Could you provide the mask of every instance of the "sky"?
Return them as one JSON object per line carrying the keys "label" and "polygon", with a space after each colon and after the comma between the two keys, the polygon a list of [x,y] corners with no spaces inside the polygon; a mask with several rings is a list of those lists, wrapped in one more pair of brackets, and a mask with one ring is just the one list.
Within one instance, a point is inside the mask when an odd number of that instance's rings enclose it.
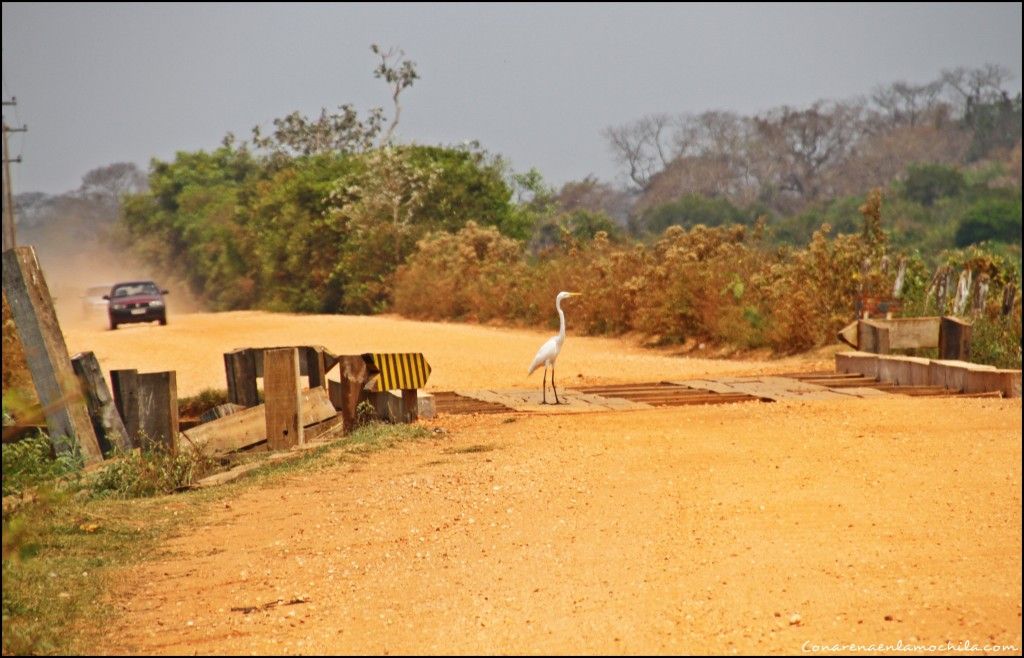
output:
{"label": "sky", "polygon": [[391,114],[389,90],[372,72],[377,63],[370,44],[401,48],[421,77],[403,93],[398,142],[452,145],[475,139],[489,152],[503,156],[518,173],[535,167],[553,187],[591,175],[613,184],[626,182],[601,131],[656,113],[694,113],[722,109],[749,115],[783,105],[804,107],[820,99],[840,100],[870,93],[877,85],[901,81],[921,83],[936,79],[943,69],[999,64],[1011,71],[1013,92],[1021,89],[1021,3],[810,4],[476,3],[258,3],[2,3],[3,100],[18,103],[3,108],[4,121],[13,127],[28,125],[28,133],[11,133],[12,179],[15,192],[59,193],[75,189],[90,169],[127,160],[146,168],[152,158],[170,160],[177,151],[214,150],[228,132],[249,139],[253,126],[270,127],[273,119],[297,110],[309,116],[350,103],[362,114],[379,105]]}

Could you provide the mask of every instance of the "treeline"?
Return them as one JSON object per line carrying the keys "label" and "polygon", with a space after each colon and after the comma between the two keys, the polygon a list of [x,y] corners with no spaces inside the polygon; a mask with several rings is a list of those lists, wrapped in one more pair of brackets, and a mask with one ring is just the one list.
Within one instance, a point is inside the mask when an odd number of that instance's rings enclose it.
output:
{"label": "treeline", "polygon": [[645,214],[686,194],[725,199],[737,207],[759,206],[759,211],[785,216],[799,213],[816,203],[863,193],[870,188],[886,186],[903,175],[911,165],[925,163],[962,167],[988,161],[1010,162],[1007,181],[1020,186],[1021,94],[1005,90],[1011,72],[1001,66],[990,65],[944,71],[937,79],[921,84],[900,82],[879,86],[868,95],[841,101],[819,101],[803,109],[784,106],[750,116],[714,110],[695,115],[651,115],[604,132],[638,195],[634,216],[641,221]]}
{"label": "treeline", "polygon": [[[551,323],[551,301],[559,289],[580,289],[574,321],[588,333],[642,332],[661,342],[699,341],[793,352],[832,340],[835,330],[854,317],[858,305],[870,297],[899,297],[904,313],[974,312],[992,323],[992,361],[1020,363],[1021,99],[1002,90],[1007,74],[997,67],[952,71],[925,85],[898,83],[876,89],[869,100],[817,103],[806,109],[781,108],[748,118],[714,111],[697,116],[649,117],[606,133],[634,183],[625,188],[588,178],[552,190],[536,170],[519,174],[475,143],[457,147],[392,144],[401,94],[417,77],[413,64],[375,48],[381,62],[376,73],[392,87],[395,114],[389,124],[379,107],[363,118],[349,105],[311,119],[296,113],[275,121],[269,133],[254,128],[251,144],[228,136],[215,151],[179,152],[173,161],[152,161],[146,183],[123,190],[114,239],[143,261],[182,278],[210,308],[370,314],[391,309],[413,317]],[[970,272],[971,305],[953,294],[963,271]]]}

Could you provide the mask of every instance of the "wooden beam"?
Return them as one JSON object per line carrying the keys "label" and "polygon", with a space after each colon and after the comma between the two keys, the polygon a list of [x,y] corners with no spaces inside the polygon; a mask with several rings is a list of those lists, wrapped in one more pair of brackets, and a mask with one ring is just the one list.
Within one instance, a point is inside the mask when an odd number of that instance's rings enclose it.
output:
{"label": "wooden beam", "polygon": [[1004,398],[1021,398],[1021,370],[1001,369],[993,370],[968,370],[964,375],[964,393],[981,393],[993,391],[999,391]]}
{"label": "wooden beam", "polygon": [[318,386],[325,388],[327,387],[325,372],[324,353],[318,348],[309,346],[299,348],[301,353],[299,357],[305,361],[306,368],[305,368],[310,388]]}
{"label": "wooden beam", "polygon": [[[261,404],[195,427],[183,433],[192,448],[201,450],[211,455],[221,454],[249,447],[267,440],[265,405]],[[304,390],[301,395],[302,423],[305,428],[335,416],[336,412],[324,389],[317,387]]]}
{"label": "wooden beam", "polygon": [[44,411],[51,440],[56,450],[67,450],[60,437],[73,437],[77,440],[86,463],[100,462],[103,457],[85,402],[82,398],[65,343],[53,306],[51,296],[34,250],[30,245],[6,250],[2,255],[2,283],[23,347],[36,392]]}
{"label": "wooden beam", "polygon": [[105,454],[115,449],[125,452],[131,451],[132,444],[124,423],[116,407],[112,396],[94,353],[87,351],[75,355],[72,359],[72,367],[79,379],[95,432]]}
{"label": "wooden beam", "polygon": [[939,358],[943,360],[949,360],[970,361],[972,327],[970,323],[955,317],[946,316],[941,318],[939,333]]}
{"label": "wooden beam", "polygon": [[967,384],[967,372],[972,371],[996,371],[994,366],[979,364],[956,360],[932,360],[930,364],[930,385],[935,386],[941,386],[949,390],[960,392],[966,392]]}
{"label": "wooden beam", "polygon": [[329,386],[331,390],[331,401],[342,415],[345,433],[350,433],[355,427],[357,419],[356,414],[357,407],[364,389],[371,377],[371,373],[367,364],[361,355],[344,355],[335,358],[340,365],[340,384],[329,379]]}
{"label": "wooden beam", "polygon": [[162,448],[173,454],[177,453],[179,428],[178,415],[178,405],[176,389],[176,374],[173,370],[167,372],[145,373],[138,375],[138,404],[140,424],[139,433],[142,448]]}
{"label": "wooden beam", "polygon": [[402,422],[409,423],[417,422],[419,416],[418,405],[417,389],[402,389],[402,413],[403,417]]}
{"label": "wooden beam", "polygon": [[280,450],[303,444],[303,427],[300,421],[300,378],[299,351],[295,346],[290,348],[270,349],[264,351],[264,385],[266,432],[269,448],[273,450]]}
{"label": "wooden beam", "polygon": [[860,351],[856,352],[846,352],[835,354],[836,370],[839,373],[855,373],[876,380],[878,377],[878,371],[879,355]]}
{"label": "wooden beam", "polygon": [[859,350],[879,354],[888,354],[890,351],[890,331],[888,326],[883,321],[873,320],[861,320],[858,324],[858,342]]}
{"label": "wooden beam", "polygon": [[227,380],[228,402],[240,405],[244,407],[252,407],[259,404],[254,349],[237,349],[224,354],[225,367]]}

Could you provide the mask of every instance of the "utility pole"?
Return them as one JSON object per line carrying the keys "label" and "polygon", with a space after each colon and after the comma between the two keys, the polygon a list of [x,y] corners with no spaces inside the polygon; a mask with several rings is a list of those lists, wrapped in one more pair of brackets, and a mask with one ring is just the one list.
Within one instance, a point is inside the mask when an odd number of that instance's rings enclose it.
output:
{"label": "utility pole", "polygon": [[[8,132],[27,132],[27,126],[16,128],[9,127],[4,118],[2,126],[3,140],[3,168],[4,208],[2,223],[2,250],[6,251],[16,246],[13,196],[10,169],[10,162],[21,162],[21,157],[12,160],[9,155],[8,138]],[[3,106],[16,106],[16,97],[8,101],[2,101]]]}

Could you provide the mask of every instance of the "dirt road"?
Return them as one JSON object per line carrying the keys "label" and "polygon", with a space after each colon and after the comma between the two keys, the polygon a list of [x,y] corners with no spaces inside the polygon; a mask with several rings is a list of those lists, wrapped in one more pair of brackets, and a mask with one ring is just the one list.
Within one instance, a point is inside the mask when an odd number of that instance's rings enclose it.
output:
{"label": "dirt road", "polygon": [[[453,390],[461,388],[541,388],[541,371],[528,378],[525,373],[538,348],[553,332],[513,330],[473,325],[416,322],[385,316],[342,316],[275,314],[259,312],[235,312],[211,314],[170,314],[168,326],[153,324],[125,325],[111,332],[99,318],[87,323],[72,315],[61,320],[70,353],[92,349],[106,373],[111,369],[133,368],[143,372],[176,370],[179,396],[192,395],[205,388],[226,388],[223,354],[236,348],[296,345],[322,345],[339,355],[369,352],[423,352],[433,369],[427,390]],[[666,352],[655,352],[621,340],[575,336],[569,335],[558,361],[557,380],[563,386],[646,381],[710,374],[757,374],[832,367],[832,359],[784,359],[764,362],[672,357]]]}
{"label": "dirt road", "polygon": [[[436,437],[346,462],[335,461],[213,507],[184,534],[168,542],[159,560],[117,574],[107,634],[94,652],[148,654],[583,653],[587,654],[808,653],[818,645],[940,645],[1021,645],[1021,403],[994,399],[917,399],[893,397],[885,400],[722,405],[614,413],[442,417],[429,423]],[[544,334],[371,318],[302,318],[245,313],[183,318],[168,327],[69,334],[69,342],[97,350],[105,367],[159,368],[218,360],[216,351],[263,340],[268,344],[321,343],[338,351],[376,349],[425,351],[435,368],[431,383],[438,388],[522,385],[524,369]],[[793,368],[794,364],[679,360],[612,341],[571,337],[563,354],[565,375],[591,383]],[[196,369],[186,386],[216,385]]]}

